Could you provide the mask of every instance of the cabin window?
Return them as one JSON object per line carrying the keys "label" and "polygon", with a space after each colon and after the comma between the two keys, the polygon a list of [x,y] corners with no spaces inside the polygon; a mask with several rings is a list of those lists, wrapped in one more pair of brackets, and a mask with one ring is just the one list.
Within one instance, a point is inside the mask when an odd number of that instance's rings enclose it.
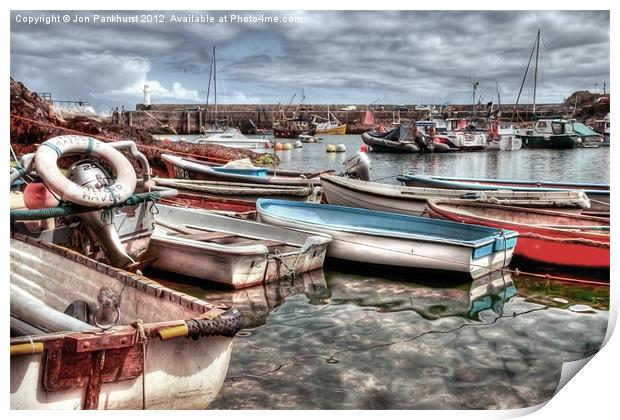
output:
{"label": "cabin window", "polygon": [[563,134],[563,130],[564,124],[556,122],[553,122],[551,125],[553,134]]}
{"label": "cabin window", "polygon": [[546,121],[539,121],[536,126],[538,128],[547,128],[548,126]]}

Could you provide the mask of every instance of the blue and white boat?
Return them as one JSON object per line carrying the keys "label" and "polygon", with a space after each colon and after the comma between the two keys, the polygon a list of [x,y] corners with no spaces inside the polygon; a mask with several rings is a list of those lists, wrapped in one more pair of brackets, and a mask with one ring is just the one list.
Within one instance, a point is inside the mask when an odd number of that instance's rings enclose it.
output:
{"label": "blue and white boat", "polygon": [[408,174],[397,176],[397,180],[410,187],[437,188],[459,190],[464,190],[485,191],[494,190],[529,191],[544,191],[548,192],[571,191],[584,191],[590,200],[590,206],[585,213],[601,214],[610,212],[610,189],[609,184],[585,183],[570,183],[551,181],[503,180],[499,179],[465,178],[434,176]]}
{"label": "blue and white boat", "polygon": [[407,268],[430,269],[464,273],[475,279],[497,269],[506,267],[510,262],[517,239],[517,232],[399,214],[332,205],[293,202],[281,200],[259,199],[257,203],[257,217],[261,222],[308,232],[324,233],[334,237],[327,250],[327,257],[366,263]]}

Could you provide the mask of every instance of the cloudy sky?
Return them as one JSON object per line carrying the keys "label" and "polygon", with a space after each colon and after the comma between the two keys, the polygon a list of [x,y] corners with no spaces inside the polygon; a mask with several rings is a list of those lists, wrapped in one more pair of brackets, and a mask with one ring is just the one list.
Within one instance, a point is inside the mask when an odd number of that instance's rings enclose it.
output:
{"label": "cloudy sky", "polygon": [[[453,12],[449,11],[257,12],[194,11],[188,12],[84,12],[29,12],[12,11],[11,16],[11,75],[33,90],[51,92],[56,100],[82,100],[90,102],[99,110],[122,105],[131,109],[143,98],[142,89],[146,80],[152,88],[152,102],[200,103],[205,101],[213,44],[217,47],[218,103],[286,103],[296,93],[295,104],[302,98],[302,88],[306,103],[395,103],[471,103],[471,77],[480,81],[479,94],[485,102],[496,98],[496,81],[499,85],[502,102],[514,102],[539,27],[542,31],[537,102],[559,102],[577,89],[601,90],[604,82],[609,86],[610,25],[608,12],[572,11],[487,11]],[[217,22],[223,16],[257,17],[295,18],[293,23],[257,23]],[[146,14],[155,15],[159,23],[124,23],[121,19]],[[178,18],[214,17],[215,23],[171,23],[173,15]],[[24,23],[25,18],[49,18],[53,15],[62,22]],[[531,77],[526,83],[523,101],[531,101],[533,81]],[[72,20],[76,14],[91,21],[62,23],[65,14]],[[118,21],[101,22],[101,17],[109,17]]]}

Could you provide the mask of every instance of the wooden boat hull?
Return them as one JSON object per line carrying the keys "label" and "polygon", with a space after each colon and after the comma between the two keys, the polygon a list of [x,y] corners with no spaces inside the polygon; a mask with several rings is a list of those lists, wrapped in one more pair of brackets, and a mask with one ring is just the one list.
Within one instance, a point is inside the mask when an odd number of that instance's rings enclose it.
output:
{"label": "wooden boat hull", "polygon": [[[18,350],[20,345],[31,346],[30,342],[41,343],[42,352],[33,354],[20,354],[16,351],[11,357],[10,370],[10,404],[12,409],[71,409],[88,408],[111,409],[142,409],[142,373],[144,368],[146,408],[158,409],[205,408],[217,395],[226,375],[232,346],[232,338],[241,326],[241,314],[237,312],[228,322],[231,328],[220,330],[226,334],[217,333],[194,340],[172,334],[167,341],[160,338],[167,328],[177,326],[182,329],[195,322],[190,320],[208,313],[216,324],[227,313],[197,299],[174,291],[149,280],[105,265],[63,248],[26,238],[11,239],[11,292],[31,295],[34,301],[44,302],[62,315],[65,306],[75,298],[85,300],[92,309],[98,305],[97,293],[106,288],[122,295],[120,302],[121,325],[102,332],[97,328],[98,335],[77,331],[53,332],[28,337],[15,337],[11,339],[12,350]],[[100,393],[84,392],[90,381],[95,359],[105,352]],[[136,343],[137,330],[128,323],[142,318],[148,338],[146,364],[141,363],[141,344]],[[20,301],[12,300],[12,312],[20,310]],[[82,342],[85,346],[72,350],[76,344]],[[87,341],[92,347],[86,347]]]}
{"label": "wooden boat hull", "polygon": [[377,152],[400,153],[415,153],[419,152],[419,148],[414,142],[402,142],[373,136],[367,132],[361,134],[362,141],[371,148],[372,151]]}
{"label": "wooden boat hull", "polygon": [[[473,196],[477,191],[467,190],[457,190],[430,188],[422,188],[380,184],[330,175],[322,175],[321,179],[323,191],[322,200],[327,203],[331,204],[412,215],[422,215],[426,206],[426,200],[434,198],[461,198],[467,195]],[[488,202],[494,202],[523,207],[563,207],[577,210],[589,205],[589,201],[582,192],[560,191],[556,192],[530,191],[515,192],[507,190],[500,190],[496,191],[484,191],[484,198],[479,198],[475,201]]]}
{"label": "wooden boat hull", "polygon": [[[322,268],[327,247],[332,238],[324,235],[312,235],[284,229],[276,229],[246,220],[239,220],[199,211],[161,205],[155,221],[160,224],[189,226],[197,228],[205,233],[209,231],[230,235],[217,238],[200,240],[171,235],[158,228],[153,235],[148,256],[158,259],[152,264],[154,268],[224,284],[233,288],[241,288],[272,281],[283,276],[306,272]],[[230,242],[235,237],[242,237],[244,241]]]}
{"label": "wooden boat hull", "polygon": [[482,206],[474,203],[467,203],[461,200],[430,200],[427,204],[427,211],[431,217],[471,224],[482,225],[497,228],[519,231],[519,240],[515,250],[515,255],[540,263],[592,269],[609,269],[610,258],[609,245],[609,235],[599,233],[547,227],[556,225],[585,226],[608,226],[608,221],[602,218],[583,216],[545,210],[531,210],[527,212],[505,206],[486,205]]}
{"label": "wooden boat hull", "polygon": [[207,196],[198,194],[184,193],[180,193],[176,196],[162,199],[159,202],[163,204],[179,207],[200,209],[245,219],[254,219],[256,209],[255,200],[242,200],[225,198],[214,196]]}
{"label": "wooden boat hull", "polygon": [[[501,244],[498,248],[493,244],[494,239],[489,239],[485,253],[481,252],[462,242],[419,236],[398,230],[389,232],[378,229],[345,224],[352,218],[366,218],[375,222],[394,221],[394,223],[428,222],[427,218],[416,218],[393,213],[379,212],[336,206],[328,206],[304,203],[287,203],[277,200],[258,200],[257,205],[257,217],[262,223],[310,232],[318,232],[330,235],[333,239],[328,248],[327,256],[350,261],[408,268],[431,269],[464,273],[473,278],[477,278],[499,268],[503,268],[510,263],[516,237],[513,232],[507,232],[505,239],[498,239]],[[340,213],[338,217],[344,224],[338,224],[309,220],[312,216],[312,212],[321,211],[321,207],[330,211],[334,210]],[[296,216],[287,217],[271,209],[272,205],[298,208],[303,211]],[[457,225],[445,225],[449,228],[462,228]],[[304,214],[304,207],[309,212]]]}
{"label": "wooden boat hull", "polygon": [[186,159],[171,155],[162,154],[161,157],[165,164],[170,177],[183,179],[216,181],[249,183],[279,185],[294,185],[317,186],[321,183],[318,178],[314,178],[308,179],[300,177],[274,176],[253,176],[234,173],[229,173],[219,172],[212,167],[206,164],[202,164]]}
{"label": "wooden boat hull", "polygon": [[567,191],[574,191],[581,190],[585,192],[590,200],[589,212],[601,212],[605,213],[610,211],[610,200],[609,185],[604,184],[571,183],[505,180],[499,180],[468,178],[441,177],[431,176],[403,175],[396,178],[406,186],[429,188],[438,188],[481,191],[498,190],[525,191],[546,191],[550,192]]}
{"label": "wooden boat hull", "polygon": [[317,127],[315,134],[319,134],[338,135],[344,135],[346,134],[347,126],[346,124],[342,124],[337,127],[334,127],[322,129]]}
{"label": "wooden boat hull", "polygon": [[296,186],[244,183],[209,181],[202,181],[179,179],[168,179],[154,178],[154,182],[158,186],[177,189],[180,194],[187,194],[204,196],[206,201],[212,199],[227,200],[233,200],[250,201],[255,202],[258,198],[265,197],[272,197],[295,201],[315,201],[320,192],[320,187]]}

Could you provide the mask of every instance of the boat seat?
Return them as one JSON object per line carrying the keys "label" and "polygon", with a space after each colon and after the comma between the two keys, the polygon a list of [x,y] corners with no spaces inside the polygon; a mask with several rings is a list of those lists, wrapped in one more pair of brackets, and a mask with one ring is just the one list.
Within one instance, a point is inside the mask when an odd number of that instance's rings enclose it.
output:
{"label": "boat seat", "polygon": [[190,234],[186,235],[182,235],[183,238],[188,239],[200,241],[214,241],[212,240],[234,237],[239,236],[236,234],[221,232],[201,232],[199,233]]}
{"label": "boat seat", "polygon": [[273,240],[258,239],[254,239],[256,240],[238,242],[233,245],[245,246],[246,245],[254,245],[258,243],[266,246],[269,248],[286,245],[288,244],[285,242]]}

